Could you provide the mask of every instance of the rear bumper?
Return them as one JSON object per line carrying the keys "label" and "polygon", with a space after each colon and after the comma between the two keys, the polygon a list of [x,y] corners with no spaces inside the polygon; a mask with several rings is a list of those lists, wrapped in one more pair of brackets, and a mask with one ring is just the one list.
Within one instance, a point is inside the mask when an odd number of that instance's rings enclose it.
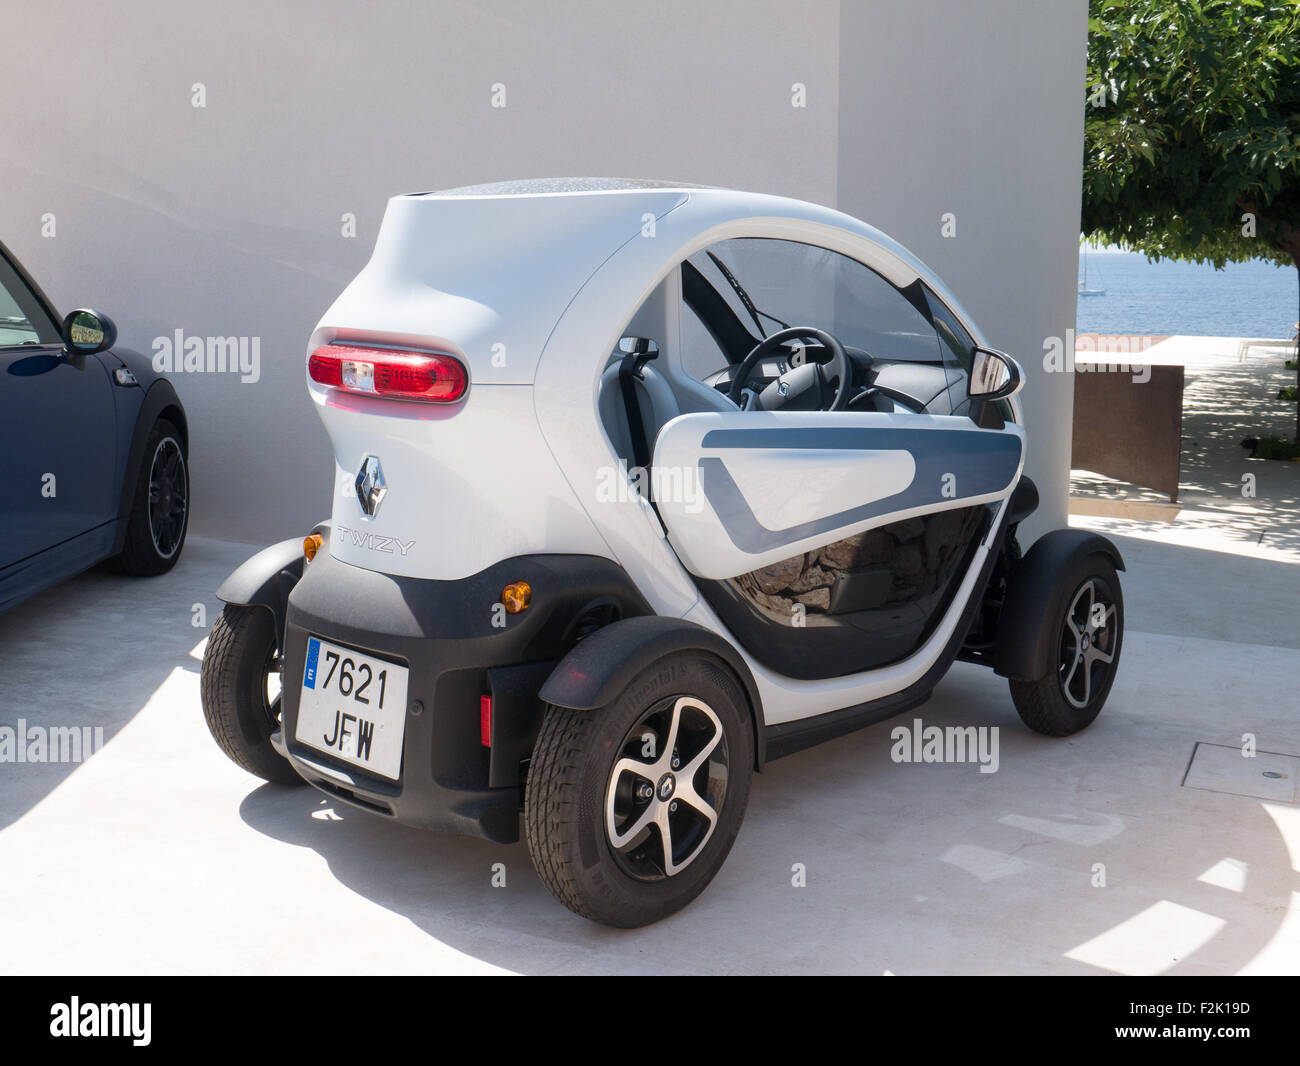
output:
{"label": "rear bumper", "polygon": [[[409,825],[509,842],[518,841],[522,786],[521,764],[530,755],[543,709],[536,692],[575,637],[574,626],[594,608],[622,617],[650,612],[624,572],[613,561],[591,556],[526,556],[500,562],[471,577],[449,582],[398,577],[342,563],[322,549],[290,592],[286,613],[281,731],[273,742],[306,781],[338,800]],[[312,635],[408,666],[409,672],[401,777],[395,782],[302,743],[294,737],[308,640]],[[521,579],[533,585],[533,606],[516,616],[494,608],[505,585]],[[481,744],[480,698],[488,694],[493,700],[491,746]]]}

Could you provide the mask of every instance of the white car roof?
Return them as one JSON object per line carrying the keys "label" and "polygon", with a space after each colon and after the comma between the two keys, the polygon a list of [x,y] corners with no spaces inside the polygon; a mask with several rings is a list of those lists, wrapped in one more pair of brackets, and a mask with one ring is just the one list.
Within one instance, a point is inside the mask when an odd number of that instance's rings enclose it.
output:
{"label": "white car roof", "polygon": [[[833,209],[787,197],[658,180],[584,177],[528,179],[400,195],[390,199],[370,261],[324,315],[312,337],[311,347],[332,339],[365,338],[416,347],[439,346],[464,357],[477,384],[531,384],[548,337],[579,291],[599,272],[612,297],[606,304],[613,339],[665,274],[686,257],[717,241],[740,235],[798,240],[831,248],[864,262],[902,287],[921,277],[948,303],[982,344],[984,339],[939,279],[921,261],[881,231]],[[608,356],[608,350],[588,353],[595,374]]]}
{"label": "white car roof", "polygon": [[473,185],[408,195],[426,197],[534,196],[644,190],[695,190],[715,187],[696,184],[643,179],[588,177],[571,177],[567,178],[534,178]]}

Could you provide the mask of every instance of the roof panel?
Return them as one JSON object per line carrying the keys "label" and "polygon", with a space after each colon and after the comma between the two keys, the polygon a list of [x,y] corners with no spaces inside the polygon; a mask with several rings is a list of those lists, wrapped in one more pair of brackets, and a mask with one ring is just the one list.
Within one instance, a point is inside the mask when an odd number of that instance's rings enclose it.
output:
{"label": "roof panel", "polygon": [[407,194],[413,196],[450,197],[545,195],[640,190],[699,189],[710,187],[696,184],[656,180],[594,177],[523,179],[458,187],[449,189]]}

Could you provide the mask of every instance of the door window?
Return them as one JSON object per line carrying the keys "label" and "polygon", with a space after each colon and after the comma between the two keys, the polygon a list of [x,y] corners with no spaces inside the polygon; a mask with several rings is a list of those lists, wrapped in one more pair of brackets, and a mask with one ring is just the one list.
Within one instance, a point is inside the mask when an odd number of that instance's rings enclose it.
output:
{"label": "door window", "polygon": [[[793,241],[764,238],[738,238],[720,242],[691,257],[687,262],[709,285],[718,298],[692,301],[687,287],[687,308],[714,339],[736,336],[735,323],[748,334],[732,346],[736,349],[788,326],[811,326],[826,330],[847,347],[870,355],[873,360],[922,364],[966,374],[970,340],[948,310],[919,281],[902,290],[864,264],[831,250]],[[726,352],[730,362],[739,361],[748,352],[736,350]]]}
{"label": "door window", "polygon": [[0,347],[55,344],[59,342],[59,330],[34,295],[8,261],[0,254]]}
{"label": "door window", "polygon": [[727,366],[729,361],[726,354],[704,325],[699,316],[688,304],[684,304],[681,310],[680,336],[682,364],[687,373],[698,379],[703,380]]}

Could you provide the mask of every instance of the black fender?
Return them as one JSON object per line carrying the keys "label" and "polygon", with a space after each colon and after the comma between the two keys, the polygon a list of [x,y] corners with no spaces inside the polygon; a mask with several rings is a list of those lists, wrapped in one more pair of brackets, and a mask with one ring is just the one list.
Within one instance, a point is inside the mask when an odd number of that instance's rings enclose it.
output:
{"label": "black fender", "polygon": [[1057,529],[1049,532],[1038,539],[1015,565],[1010,576],[1006,598],[1000,613],[994,668],[998,675],[1030,682],[1042,678],[1051,667],[1055,626],[1046,624],[1057,591],[1060,575],[1079,560],[1093,554],[1103,554],[1120,571],[1126,569],[1120,553],[1113,543],[1101,535],[1080,529]]}
{"label": "black fender", "polygon": [[[267,608],[273,615],[278,651],[283,652],[288,595],[302,576],[304,562],[303,539],[289,539],[265,548],[248,559],[223,581],[216,593],[218,600],[234,606]],[[327,524],[322,524],[313,531],[327,534]],[[329,550],[323,544],[320,551]]]}
{"label": "black fender", "polygon": [[118,528],[112,554],[116,555],[124,549],[129,517],[139,478],[146,475],[143,467],[149,434],[156,421],[164,415],[177,424],[187,456],[189,452],[188,424],[184,409],[173,386],[168,380],[160,378],[149,387],[137,415],[127,455],[118,507]]}
{"label": "black fender", "polygon": [[649,615],[625,619],[608,625],[587,636],[565,655],[544,683],[538,696],[546,703],[575,710],[596,710],[614,701],[642,671],[671,654],[683,651],[702,651],[716,656],[733,671],[747,698],[755,731],[756,768],[761,770],[766,760],[763,715],[760,696],[748,666],[734,646],[717,634],[696,623],[677,618]]}
{"label": "black fender", "polygon": [[1012,526],[1017,525],[1035,511],[1039,505],[1040,497],[1035,483],[1027,476],[1022,475],[1011,496],[1008,510],[1007,525]]}

